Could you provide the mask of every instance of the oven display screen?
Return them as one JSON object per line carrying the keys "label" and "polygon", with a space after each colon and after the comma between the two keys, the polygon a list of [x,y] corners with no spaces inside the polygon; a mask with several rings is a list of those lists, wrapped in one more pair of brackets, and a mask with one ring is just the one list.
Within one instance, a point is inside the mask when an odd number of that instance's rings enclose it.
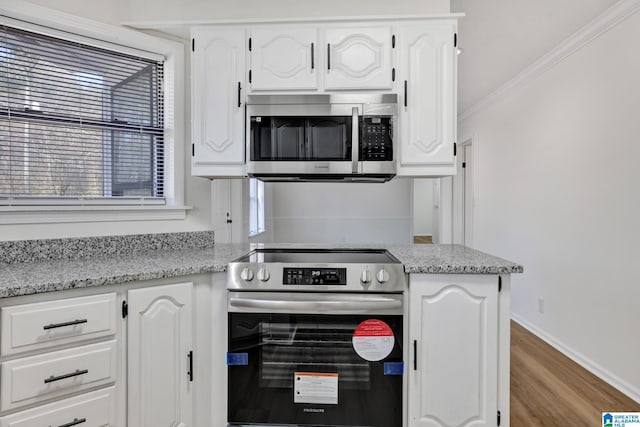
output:
{"label": "oven display screen", "polygon": [[283,268],[283,285],[346,285],[346,268]]}

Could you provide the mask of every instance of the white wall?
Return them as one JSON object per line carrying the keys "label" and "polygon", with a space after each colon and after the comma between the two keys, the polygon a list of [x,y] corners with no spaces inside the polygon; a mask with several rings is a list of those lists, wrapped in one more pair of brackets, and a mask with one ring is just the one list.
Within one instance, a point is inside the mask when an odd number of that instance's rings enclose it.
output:
{"label": "white wall", "polygon": [[396,178],[384,184],[340,183],[272,183],[267,185],[272,190],[273,227],[273,242],[366,243],[410,243],[412,238],[412,202],[411,180]]}
{"label": "white wall", "polygon": [[[512,278],[512,311],[514,317],[623,391],[640,401],[640,338],[640,289],[638,275],[640,228],[640,193],[638,189],[640,148],[640,11],[598,37],[541,75],[511,91],[460,124],[459,141],[473,137],[475,165],[474,243],[477,248],[522,263],[526,272]],[[538,298],[545,298],[544,315],[538,311]]]}
{"label": "white wall", "polygon": [[270,19],[303,18],[334,16],[361,16],[385,14],[423,14],[449,12],[450,0],[398,0],[394,1],[380,0],[326,0],[322,1],[304,0],[206,0],[184,0],[180,1],[170,0],[130,0],[130,20],[136,22],[147,22],[152,21],[165,22],[219,20],[232,19]]}
{"label": "white wall", "polygon": [[417,178],[413,180],[413,234],[420,236],[433,236],[433,197],[432,193],[433,183],[433,179],[419,179]]}
{"label": "white wall", "polygon": [[111,0],[107,1],[101,0],[29,0],[29,3],[37,4],[42,6],[78,16],[109,24],[118,25],[129,15],[129,0]]}
{"label": "white wall", "polygon": [[[211,230],[211,221],[210,180],[190,176],[190,143],[184,145],[184,157],[186,176],[184,187],[185,197],[185,205],[192,207],[184,220],[117,221],[118,214],[114,214],[114,221],[102,222],[73,222],[69,223],[0,225],[0,240],[9,240],[108,235],[186,231]],[[128,16],[129,0],[104,1],[88,0],[62,0],[53,2],[49,0],[34,0],[30,2],[76,16],[91,19],[105,23],[115,25]],[[185,133],[180,139],[187,142],[191,140],[190,133],[190,109],[189,83],[187,79],[184,90],[185,105],[176,107],[184,110],[185,118]],[[188,67],[190,48],[185,48],[185,63]],[[187,69],[184,76],[189,76],[189,70]]]}

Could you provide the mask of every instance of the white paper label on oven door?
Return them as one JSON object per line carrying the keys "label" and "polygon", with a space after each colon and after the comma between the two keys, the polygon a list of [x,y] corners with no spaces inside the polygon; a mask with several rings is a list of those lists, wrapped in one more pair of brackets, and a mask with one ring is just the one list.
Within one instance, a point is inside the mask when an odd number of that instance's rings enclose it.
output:
{"label": "white paper label on oven door", "polygon": [[294,403],[329,404],[338,404],[338,373],[324,373],[294,372]]}

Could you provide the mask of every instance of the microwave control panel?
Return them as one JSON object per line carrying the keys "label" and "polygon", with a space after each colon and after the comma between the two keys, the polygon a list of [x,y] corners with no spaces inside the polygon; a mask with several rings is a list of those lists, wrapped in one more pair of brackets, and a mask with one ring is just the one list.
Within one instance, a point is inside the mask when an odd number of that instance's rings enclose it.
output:
{"label": "microwave control panel", "polygon": [[365,116],[361,118],[360,127],[360,151],[359,156],[360,160],[369,161],[393,161],[392,121],[390,117]]}

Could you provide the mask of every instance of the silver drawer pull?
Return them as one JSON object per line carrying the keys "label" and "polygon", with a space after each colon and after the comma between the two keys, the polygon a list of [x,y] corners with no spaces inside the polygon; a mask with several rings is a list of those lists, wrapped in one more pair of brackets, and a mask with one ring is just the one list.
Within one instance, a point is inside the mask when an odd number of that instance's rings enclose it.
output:
{"label": "silver drawer pull", "polygon": [[57,381],[70,378],[88,373],[88,369],[84,369],[82,370],[76,370],[75,372],[59,376],[51,376],[47,379],[44,380],[45,385],[46,384]]}
{"label": "silver drawer pull", "polygon": [[88,323],[88,319],[77,319],[77,320],[66,322],[54,324],[51,324],[43,326],[43,329],[46,330],[63,327],[70,326],[78,325],[81,324]]}
{"label": "silver drawer pull", "polygon": [[[86,422],[86,418],[80,418],[82,419],[74,418],[74,420],[68,423],[58,426],[59,427],[70,427]],[[51,426],[50,426],[48,427],[53,427]]]}

